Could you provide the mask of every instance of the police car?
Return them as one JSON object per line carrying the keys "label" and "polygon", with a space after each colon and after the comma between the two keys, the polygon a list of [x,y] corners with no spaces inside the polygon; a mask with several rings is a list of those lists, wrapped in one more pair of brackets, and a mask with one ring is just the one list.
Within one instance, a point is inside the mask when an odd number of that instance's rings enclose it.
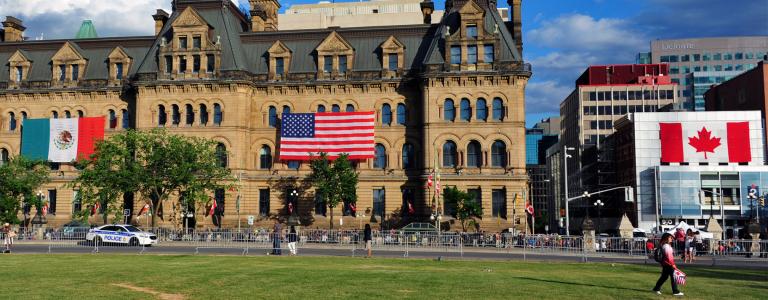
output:
{"label": "police car", "polygon": [[86,240],[90,242],[106,243],[125,244],[132,246],[149,246],[157,244],[157,236],[151,233],[142,231],[134,226],[130,225],[105,225],[91,229],[89,231],[86,236]]}

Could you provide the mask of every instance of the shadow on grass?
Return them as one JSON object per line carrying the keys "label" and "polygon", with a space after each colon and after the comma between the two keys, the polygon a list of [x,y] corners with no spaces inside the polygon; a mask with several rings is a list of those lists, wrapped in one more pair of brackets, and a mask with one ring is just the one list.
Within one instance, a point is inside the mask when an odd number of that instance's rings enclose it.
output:
{"label": "shadow on grass", "polygon": [[644,292],[649,292],[648,288],[644,290],[642,289],[627,288],[615,286],[611,286],[592,284],[574,282],[570,282],[557,280],[552,280],[536,278],[526,277],[512,277],[510,278],[525,280],[543,282],[548,283],[561,284],[575,286],[594,287],[599,288],[603,288],[617,290],[622,290]]}
{"label": "shadow on grass", "polygon": [[[768,275],[762,274],[755,270],[720,270],[697,267],[681,268],[687,274],[689,278],[706,278],[724,280],[753,281],[768,281]],[[766,287],[762,288],[766,290]]]}

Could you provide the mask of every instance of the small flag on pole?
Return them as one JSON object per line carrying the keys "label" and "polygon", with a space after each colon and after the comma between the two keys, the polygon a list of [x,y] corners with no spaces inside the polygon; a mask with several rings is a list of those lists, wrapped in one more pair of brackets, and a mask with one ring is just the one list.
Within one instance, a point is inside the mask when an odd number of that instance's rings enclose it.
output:
{"label": "small flag on pole", "polygon": [[214,199],[212,202],[212,204],[209,210],[208,215],[213,216],[216,210],[217,206],[217,201]]}
{"label": "small flag on pole", "polygon": [[677,285],[685,285],[686,283],[686,274],[681,271],[676,269],[673,274],[674,275],[674,279]]}
{"label": "small flag on pole", "polygon": [[137,217],[148,212],[150,208],[149,204],[145,204],[140,210],[137,214]]}
{"label": "small flag on pole", "polygon": [[525,209],[527,213],[533,216],[534,214],[534,208],[530,202],[526,202],[526,204]]}

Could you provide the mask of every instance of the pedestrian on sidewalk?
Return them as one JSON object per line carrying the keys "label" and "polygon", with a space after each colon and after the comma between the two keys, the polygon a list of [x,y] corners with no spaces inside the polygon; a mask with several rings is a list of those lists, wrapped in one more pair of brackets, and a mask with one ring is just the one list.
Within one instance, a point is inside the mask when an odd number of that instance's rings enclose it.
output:
{"label": "pedestrian on sidewalk", "polygon": [[367,252],[367,258],[371,258],[372,256],[372,232],[370,224],[366,224],[365,227],[364,232],[364,236],[365,248]]}
{"label": "pedestrian on sidewalk", "polygon": [[280,223],[278,219],[275,219],[272,235],[273,239],[273,244],[272,255],[281,255],[281,242],[282,228]]}
{"label": "pedestrian on sidewalk", "polygon": [[15,231],[12,230],[9,223],[4,223],[3,227],[0,229],[0,233],[2,233],[4,244],[4,253],[11,253],[11,248],[13,244],[13,239],[16,235]]}
{"label": "pedestrian on sidewalk", "polygon": [[297,233],[295,227],[296,226],[291,225],[290,230],[288,236],[288,245],[291,257],[292,256],[296,256],[297,254],[297,250],[296,246],[297,240]]}
{"label": "pedestrian on sidewalk", "polygon": [[661,288],[667,279],[671,281],[672,291],[674,296],[683,296],[684,294],[678,290],[678,287],[674,277],[674,272],[677,268],[674,259],[674,252],[671,244],[673,240],[673,236],[668,233],[664,233],[661,238],[657,248],[660,248],[657,259],[659,261],[662,268],[661,274],[653,290],[657,295],[661,295]]}

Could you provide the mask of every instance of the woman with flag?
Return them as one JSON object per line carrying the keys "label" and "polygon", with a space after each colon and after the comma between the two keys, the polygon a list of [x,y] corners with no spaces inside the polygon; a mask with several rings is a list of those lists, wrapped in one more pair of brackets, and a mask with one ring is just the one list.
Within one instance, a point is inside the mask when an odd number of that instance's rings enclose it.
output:
{"label": "woman with flag", "polygon": [[[655,255],[657,260],[661,264],[662,270],[661,274],[653,290],[657,295],[661,295],[661,288],[667,279],[670,279],[673,293],[674,296],[683,296],[684,294],[678,290],[678,280],[681,276],[684,278],[684,274],[678,270],[674,261],[674,252],[671,244],[673,240],[673,236],[668,233],[664,233],[661,238],[657,247],[658,254]],[[680,283],[684,284],[684,279]]]}

